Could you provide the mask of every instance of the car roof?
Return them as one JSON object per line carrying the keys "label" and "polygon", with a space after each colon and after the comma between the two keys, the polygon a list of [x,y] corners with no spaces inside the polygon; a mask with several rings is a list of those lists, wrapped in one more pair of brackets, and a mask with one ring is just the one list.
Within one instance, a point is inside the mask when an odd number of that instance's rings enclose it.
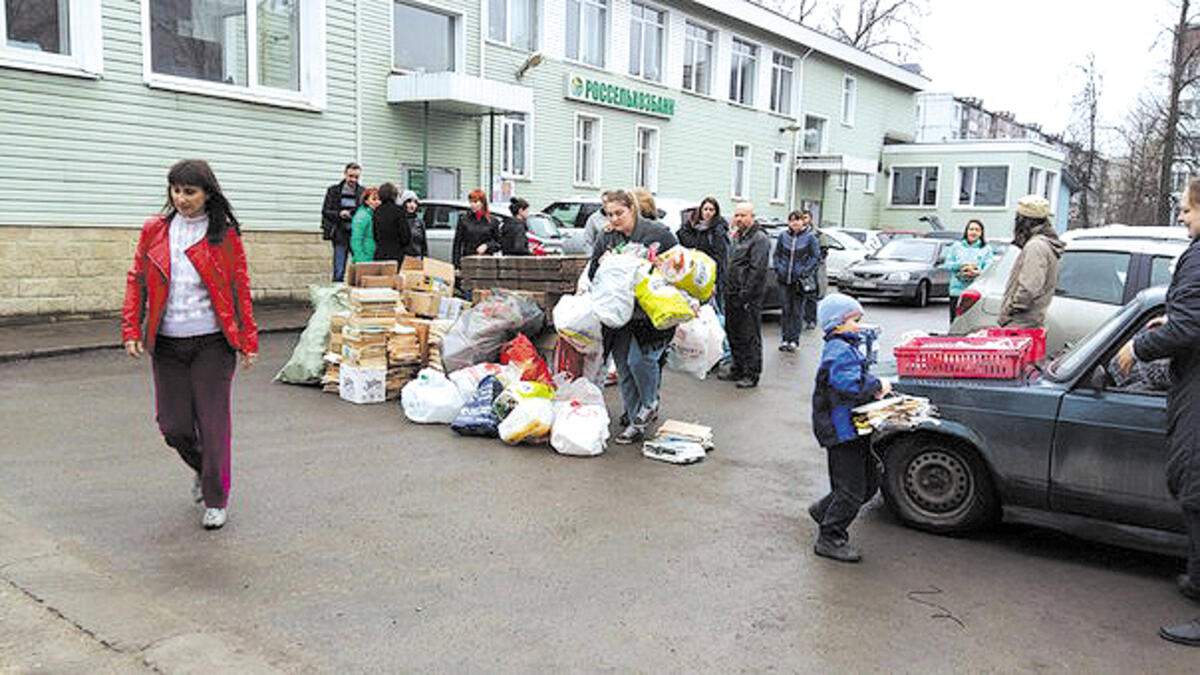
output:
{"label": "car roof", "polygon": [[1131,226],[1120,224],[1115,224],[1100,227],[1070,230],[1060,236],[1065,240],[1088,240],[1117,238],[1174,241],[1191,241],[1187,229],[1181,226],[1168,227],[1164,226]]}
{"label": "car roof", "polygon": [[603,201],[597,196],[574,196],[558,199],[554,199],[549,202],[548,206],[553,204],[564,203],[598,204]]}
{"label": "car roof", "polygon": [[1139,253],[1149,255],[1164,255],[1175,256],[1181,253],[1188,245],[1188,240],[1158,239],[1147,239],[1128,237],[1102,237],[1100,238],[1078,238],[1066,240],[1067,248],[1074,251],[1079,250],[1108,251]]}
{"label": "car roof", "polygon": [[[457,208],[461,208],[465,210],[470,208],[469,202],[465,200],[427,199],[419,201],[422,206],[432,205],[435,206],[448,206]],[[508,206],[503,204],[489,204],[489,211],[493,214],[511,218],[511,212]]]}

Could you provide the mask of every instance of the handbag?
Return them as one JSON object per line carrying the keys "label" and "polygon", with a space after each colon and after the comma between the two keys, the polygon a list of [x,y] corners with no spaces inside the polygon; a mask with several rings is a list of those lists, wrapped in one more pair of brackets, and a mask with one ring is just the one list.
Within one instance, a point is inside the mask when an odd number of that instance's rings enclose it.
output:
{"label": "handbag", "polygon": [[800,281],[800,288],[803,293],[815,293],[818,289],[818,283],[816,273],[811,273],[802,277]]}

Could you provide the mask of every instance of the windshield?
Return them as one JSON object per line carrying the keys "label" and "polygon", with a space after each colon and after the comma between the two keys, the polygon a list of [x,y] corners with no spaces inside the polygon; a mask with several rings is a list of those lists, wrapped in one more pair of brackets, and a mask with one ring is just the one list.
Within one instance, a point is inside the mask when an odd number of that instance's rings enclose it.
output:
{"label": "windshield", "polygon": [[533,214],[528,217],[527,224],[529,231],[536,236],[542,239],[558,238],[560,235],[555,220],[548,216],[537,214]]}
{"label": "windshield", "polygon": [[1047,371],[1053,378],[1061,381],[1073,376],[1095,356],[1097,350],[1103,348],[1132,316],[1139,311],[1139,303],[1134,301],[1127,304],[1117,313],[1090,334],[1073,344],[1069,344],[1065,350],[1051,362]]}
{"label": "windshield", "polygon": [[853,250],[863,250],[865,247],[856,236],[854,233],[835,231],[828,231],[829,235],[843,245],[846,249]]}
{"label": "windshield", "polygon": [[876,259],[924,262],[929,262],[933,260],[939,245],[935,242],[907,239],[893,239],[881,248],[875,255]]}

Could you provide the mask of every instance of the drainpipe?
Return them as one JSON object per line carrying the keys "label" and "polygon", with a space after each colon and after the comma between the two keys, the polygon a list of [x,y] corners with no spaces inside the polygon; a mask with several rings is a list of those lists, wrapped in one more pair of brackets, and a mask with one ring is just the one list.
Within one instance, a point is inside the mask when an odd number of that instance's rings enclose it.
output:
{"label": "drainpipe", "polygon": [[429,186],[429,170],[428,159],[429,137],[429,117],[430,105],[429,101],[423,101],[422,142],[422,164],[423,180],[424,184],[423,189],[424,194],[420,195],[421,200],[427,199],[430,193]]}
{"label": "drainpipe", "polygon": [[804,117],[803,105],[805,80],[804,67],[806,60],[814,50],[810,47],[799,60],[799,69],[801,76],[800,88],[797,103],[797,119],[796,123],[801,129],[793,135],[792,160],[792,169],[790,173],[789,210],[794,210],[798,208],[796,202],[796,192],[798,180],[797,174],[799,167],[798,157],[802,144],[803,134],[805,130],[803,121]]}

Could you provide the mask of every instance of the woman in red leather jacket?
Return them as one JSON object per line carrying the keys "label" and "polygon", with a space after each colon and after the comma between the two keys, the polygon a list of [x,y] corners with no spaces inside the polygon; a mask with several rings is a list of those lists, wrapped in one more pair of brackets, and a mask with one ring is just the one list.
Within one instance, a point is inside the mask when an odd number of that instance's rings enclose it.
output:
{"label": "woman in red leather jacket", "polygon": [[218,529],[226,523],[230,481],[231,413],[230,392],[238,351],[244,368],[252,367],[257,357],[257,328],[253,316],[248,272],[238,222],[209,165],[202,160],[183,160],[170,168],[165,212],[145,221],[127,279],[122,318],[122,337],[127,354],[138,359],[147,350],[151,355],[158,426],[166,441],[195,472],[193,500],[206,506],[201,524],[207,529]]}

